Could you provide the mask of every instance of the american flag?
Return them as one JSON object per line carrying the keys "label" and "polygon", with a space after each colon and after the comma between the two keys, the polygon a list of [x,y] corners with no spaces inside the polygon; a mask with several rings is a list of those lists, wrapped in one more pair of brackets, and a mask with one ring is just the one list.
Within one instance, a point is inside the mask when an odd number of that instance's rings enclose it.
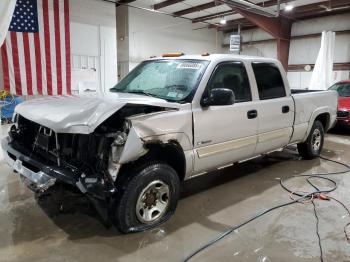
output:
{"label": "american flag", "polygon": [[4,86],[5,90],[13,94],[22,95],[63,95],[71,93],[71,76],[70,43],[69,8],[69,0],[17,0],[15,9],[5,41],[1,48],[1,53],[4,75]]}

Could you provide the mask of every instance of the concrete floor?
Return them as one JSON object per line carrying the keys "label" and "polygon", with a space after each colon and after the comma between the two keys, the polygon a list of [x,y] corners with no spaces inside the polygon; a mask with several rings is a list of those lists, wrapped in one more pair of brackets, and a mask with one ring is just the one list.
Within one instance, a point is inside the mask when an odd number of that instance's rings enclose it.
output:
{"label": "concrete floor", "polygon": [[[34,196],[1,160],[0,165],[0,261],[178,261],[182,261],[190,252],[229,227],[262,210],[290,200],[288,194],[279,187],[278,178],[285,178],[295,174],[306,174],[342,170],[338,165],[317,159],[310,161],[299,160],[295,152],[291,150],[274,153],[266,157],[243,163],[219,172],[194,179],[185,183],[177,211],[173,218],[161,227],[144,233],[121,235],[114,229],[106,229],[85,202],[75,198],[66,200],[68,204],[61,213],[54,199],[48,199],[39,205]],[[314,213],[311,204],[299,204],[277,210],[247,225],[196,256],[190,261],[320,261]],[[349,218],[343,209],[333,202],[317,200],[316,204],[320,220],[320,230],[325,261],[350,261],[350,244],[345,240],[343,226],[349,222]],[[350,137],[345,134],[328,134],[323,155],[334,159],[350,163]],[[350,186],[350,174],[333,176],[340,188],[331,195],[341,199],[350,208],[349,190]],[[305,188],[306,184],[302,179],[289,181],[289,186],[299,189]]]}

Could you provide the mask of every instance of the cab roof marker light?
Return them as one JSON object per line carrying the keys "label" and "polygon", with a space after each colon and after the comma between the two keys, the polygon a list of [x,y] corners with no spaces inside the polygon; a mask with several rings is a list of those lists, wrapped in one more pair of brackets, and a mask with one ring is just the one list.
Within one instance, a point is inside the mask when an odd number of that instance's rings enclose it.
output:
{"label": "cab roof marker light", "polygon": [[178,52],[180,53],[170,53],[162,54],[162,57],[179,57],[185,55],[183,52]]}

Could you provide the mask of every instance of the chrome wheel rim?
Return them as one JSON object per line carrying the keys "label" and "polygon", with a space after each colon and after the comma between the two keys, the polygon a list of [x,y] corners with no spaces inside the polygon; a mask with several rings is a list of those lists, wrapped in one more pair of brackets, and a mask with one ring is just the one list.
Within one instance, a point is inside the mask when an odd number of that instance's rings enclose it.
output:
{"label": "chrome wheel rim", "polygon": [[319,129],[315,129],[312,135],[312,147],[314,151],[319,151],[319,150],[321,146],[322,139],[321,132]]}
{"label": "chrome wheel rim", "polygon": [[169,186],[160,180],[156,180],[147,185],[142,191],[139,195],[137,200],[136,207],[136,213],[137,217],[140,222],[150,224],[148,223],[153,223],[161,218],[165,213],[169,205],[170,199],[170,193]]}

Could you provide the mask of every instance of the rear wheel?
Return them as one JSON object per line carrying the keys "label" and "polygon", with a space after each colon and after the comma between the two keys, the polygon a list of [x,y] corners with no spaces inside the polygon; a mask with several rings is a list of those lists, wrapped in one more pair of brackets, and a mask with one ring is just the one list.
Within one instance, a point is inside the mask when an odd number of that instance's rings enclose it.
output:
{"label": "rear wheel", "polygon": [[324,142],[324,129],[322,123],[319,121],[315,121],[312,127],[309,135],[306,141],[303,143],[298,144],[298,149],[300,156],[301,156],[305,159],[311,159],[316,157],[319,156],[322,150]]}
{"label": "rear wheel", "polygon": [[135,171],[130,178],[125,180],[121,186],[121,190],[122,192],[115,208],[115,219],[116,225],[122,233],[137,232],[149,229],[159,225],[169,219],[174,212],[176,208],[179,196],[180,181],[178,176],[174,169],[165,163],[153,162],[154,163],[147,164]]}

